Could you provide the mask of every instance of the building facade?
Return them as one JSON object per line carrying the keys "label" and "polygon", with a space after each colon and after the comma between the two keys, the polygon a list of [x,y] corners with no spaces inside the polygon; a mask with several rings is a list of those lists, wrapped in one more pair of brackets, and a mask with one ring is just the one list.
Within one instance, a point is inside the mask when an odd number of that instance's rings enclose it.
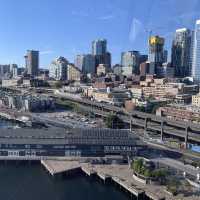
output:
{"label": "building facade", "polygon": [[12,77],[15,78],[18,76],[18,68],[17,64],[10,64],[10,72]]}
{"label": "building facade", "polygon": [[63,129],[49,128],[48,130],[40,129],[26,129],[24,132],[19,129],[15,129],[2,130],[0,133],[0,156],[13,157],[20,157],[18,158],[28,157],[29,159],[34,158],[39,158],[47,156],[60,157],[66,157],[73,156],[81,157],[99,156],[103,157],[107,155],[125,155],[123,156],[133,155],[138,150],[144,148],[144,144],[140,142],[138,137],[133,135],[129,131],[125,130],[94,129],[74,129],[67,131]]}
{"label": "building facade", "polygon": [[103,74],[103,76],[107,74],[108,73],[110,68],[109,69],[108,65],[103,64],[99,64],[99,66],[97,68],[97,74],[98,76],[102,76]]}
{"label": "building facade", "polygon": [[192,45],[191,47],[192,39],[192,35],[190,30],[185,28],[184,28],[176,30],[176,31],[172,46],[172,56],[171,61],[172,59],[172,65],[175,69],[175,76],[178,77],[183,77],[190,76],[191,74],[191,57]]}
{"label": "building facade", "polygon": [[192,77],[193,77],[195,81],[199,83],[200,81],[200,20],[198,20],[197,19],[196,24],[194,35],[193,53],[192,72]]}
{"label": "building facade", "polygon": [[55,80],[67,80],[67,67],[69,62],[64,57],[60,57],[58,58],[51,63],[49,70],[49,77],[54,79]]}
{"label": "building facade", "polygon": [[95,68],[95,56],[91,54],[85,54],[81,55],[77,55],[75,61],[75,66],[79,68],[82,72],[84,74],[95,74],[96,69]]}
{"label": "building facade", "polygon": [[27,74],[31,76],[36,76],[38,75],[39,67],[39,51],[31,50],[27,50],[27,54],[25,56],[25,61]]}
{"label": "building facade", "polygon": [[157,67],[163,66],[162,65],[164,61],[164,45],[165,41],[164,38],[157,36],[152,36],[151,38],[150,36],[149,43],[149,54],[148,61],[150,62],[151,74],[153,74],[153,71],[156,75],[157,73]]}
{"label": "building facade", "polygon": [[195,106],[200,107],[200,94],[196,94],[198,95],[193,95],[192,98],[192,105]]}
{"label": "building facade", "polygon": [[140,64],[140,75],[142,76],[146,76],[149,72],[149,62],[144,62]]}
{"label": "building facade", "polygon": [[[97,39],[99,40],[94,40],[92,43],[92,54],[96,56],[97,55],[103,55],[107,53],[107,40],[103,39]],[[102,62],[101,64],[103,64]]]}
{"label": "building facade", "polygon": [[116,75],[122,75],[122,66],[118,64],[117,64],[113,66],[113,73]]}
{"label": "building facade", "polygon": [[134,74],[139,74],[140,57],[140,53],[137,51],[129,51],[127,52],[123,52],[121,56],[121,60],[122,70],[123,75],[128,76],[130,76]]}
{"label": "building facade", "polygon": [[8,76],[10,73],[10,66],[8,65],[0,65],[0,79],[8,78]]}
{"label": "building facade", "polygon": [[97,72],[97,66],[98,68],[99,64],[103,64],[108,65],[111,69],[111,55],[107,50],[107,40],[103,39],[97,39],[99,40],[94,40],[92,43],[92,55],[95,56],[95,68]]}
{"label": "building facade", "polygon": [[68,64],[67,71],[67,77],[68,81],[80,81],[81,77],[81,73],[80,69],[75,66],[72,64]]}

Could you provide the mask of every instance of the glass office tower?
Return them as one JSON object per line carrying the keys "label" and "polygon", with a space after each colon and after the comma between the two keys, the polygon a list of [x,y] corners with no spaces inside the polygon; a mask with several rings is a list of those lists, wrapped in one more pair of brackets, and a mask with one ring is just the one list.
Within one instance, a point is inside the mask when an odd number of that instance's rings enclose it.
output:
{"label": "glass office tower", "polygon": [[196,23],[195,31],[194,36],[193,56],[192,73],[192,77],[194,78],[195,82],[196,82],[200,83],[200,20],[197,20]]}

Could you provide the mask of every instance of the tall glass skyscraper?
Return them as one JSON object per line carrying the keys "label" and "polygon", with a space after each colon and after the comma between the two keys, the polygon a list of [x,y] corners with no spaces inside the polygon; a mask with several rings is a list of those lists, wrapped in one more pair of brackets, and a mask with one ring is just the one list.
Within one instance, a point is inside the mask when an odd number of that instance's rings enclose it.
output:
{"label": "tall glass skyscraper", "polygon": [[200,83],[200,20],[198,20],[197,19],[196,24],[194,35],[194,39],[193,52],[193,57],[192,72],[192,76],[196,82]]}
{"label": "tall glass skyscraper", "polygon": [[89,74],[87,73],[94,74],[95,74],[95,56],[90,54],[85,54],[81,55],[77,55],[75,61],[75,66],[79,68],[84,74]]}
{"label": "tall glass skyscraper", "polygon": [[111,55],[107,50],[107,40],[105,39],[97,39],[99,40],[94,40],[92,43],[92,55],[95,56],[95,64],[96,70],[99,64],[103,64],[107,65],[107,67],[111,68]]}
{"label": "tall glass skyscraper", "polygon": [[92,43],[92,54],[96,56],[97,55],[105,55],[107,52],[107,40],[103,39],[97,39],[99,40],[94,40]]}
{"label": "tall glass skyscraper", "polygon": [[175,35],[172,46],[172,65],[175,69],[175,75],[178,77],[182,77],[191,76],[191,55],[192,48],[191,44],[192,40],[192,33],[189,29],[183,28],[181,29],[177,29]]}
{"label": "tall glass skyscraper", "polygon": [[159,36],[151,36],[149,39],[149,53],[148,60],[150,63],[150,70],[151,74],[155,74],[159,75],[157,71],[157,68],[161,67],[164,62],[164,49],[165,39]]}

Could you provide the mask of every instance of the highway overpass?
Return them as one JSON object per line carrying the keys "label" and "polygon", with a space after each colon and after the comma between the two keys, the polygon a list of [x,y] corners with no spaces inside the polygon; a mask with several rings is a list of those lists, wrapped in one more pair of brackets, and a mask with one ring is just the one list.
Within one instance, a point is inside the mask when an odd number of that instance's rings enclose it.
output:
{"label": "highway overpass", "polygon": [[96,102],[86,99],[79,98],[75,98],[70,96],[66,96],[54,95],[51,97],[57,98],[80,104],[81,106],[89,112],[93,112],[97,115],[105,117],[110,113],[115,113],[119,118],[123,120],[123,122],[130,124],[130,128],[137,126],[143,128],[145,132],[149,130],[158,132],[161,136],[161,139],[163,139],[165,135],[178,138],[185,142],[185,143],[187,147],[187,142],[200,144],[200,125],[189,122],[177,121],[171,120],[165,117],[161,117],[151,114],[137,111],[127,112],[126,112],[124,108],[118,107],[111,105],[103,103]]}

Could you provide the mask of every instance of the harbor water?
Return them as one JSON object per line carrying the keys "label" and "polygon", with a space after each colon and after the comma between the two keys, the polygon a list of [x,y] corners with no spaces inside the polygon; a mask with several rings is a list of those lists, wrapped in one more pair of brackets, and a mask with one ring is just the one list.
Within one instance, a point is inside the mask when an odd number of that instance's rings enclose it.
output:
{"label": "harbor water", "polygon": [[[126,194],[117,187],[111,184],[105,185],[100,181],[93,179],[88,178],[82,175],[78,176],[71,177],[64,177],[54,178],[49,175],[44,169],[38,161],[37,163],[19,162],[20,163],[9,161],[0,161],[0,199],[3,200],[95,200],[130,200],[130,194]],[[18,126],[8,121],[0,120],[0,130],[6,128],[15,128]]]}
{"label": "harbor water", "polygon": [[99,181],[87,178],[85,176],[65,177],[52,178],[43,168],[39,163],[37,164],[20,163],[16,164],[15,162],[2,162],[0,165],[0,199],[5,200],[95,200],[128,200],[130,199],[128,195],[122,192],[116,187],[112,185],[105,185]]}

